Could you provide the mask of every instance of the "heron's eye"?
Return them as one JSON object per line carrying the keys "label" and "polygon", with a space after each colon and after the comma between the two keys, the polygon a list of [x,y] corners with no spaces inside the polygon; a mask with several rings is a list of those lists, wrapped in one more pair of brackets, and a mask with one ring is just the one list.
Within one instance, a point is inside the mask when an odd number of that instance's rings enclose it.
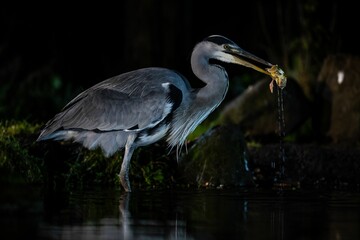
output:
{"label": "heron's eye", "polygon": [[228,44],[224,44],[224,46],[223,46],[225,50],[230,50],[230,46]]}

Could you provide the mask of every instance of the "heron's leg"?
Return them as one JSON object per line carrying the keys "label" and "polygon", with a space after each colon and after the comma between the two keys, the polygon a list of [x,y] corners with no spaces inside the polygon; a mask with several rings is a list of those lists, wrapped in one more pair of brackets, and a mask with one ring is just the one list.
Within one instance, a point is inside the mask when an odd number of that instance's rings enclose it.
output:
{"label": "heron's leg", "polygon": [[130,161],[134,151],[136,147],[133,144],[136,137],[136,134],[131,134],[130,136],[129,134],[125,147],[125,151],[121,168],[119,176],[120,178],[121,183],[124,188],[126,192],[131,192],[131,190],[129,178],[128,174],[129,174]]}

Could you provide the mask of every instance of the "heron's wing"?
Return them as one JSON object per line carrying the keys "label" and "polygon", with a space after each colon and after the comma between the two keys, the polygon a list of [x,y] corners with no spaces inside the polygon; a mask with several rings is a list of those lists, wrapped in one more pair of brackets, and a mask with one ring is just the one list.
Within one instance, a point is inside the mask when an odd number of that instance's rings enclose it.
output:
{"label": "heron's wing", "polygon": [[154,68],[148,68],[126,73],[106,80],[97,84],[81,93],[66,105],[61,112],[57,114],[54,118],[47,122],[38,139],[39,140],[52,138],[54,133],[59,130],[72,130],[113,131],[119,130],[130,131],[139,131],[145,128],[154,126],[165,119],[174,110],[179,106],[183,98],[182,90],[186,91],[189,87],[185,79],[177,73],[168,69]]}
{"label": "heron's wing", "polygon": [[51,120],[47,124],[41,135],[45,137],[48,134],[60,129],[78,129],[98,131],[115,131],[119,130],[132,131],[137,131],[154,126],[165,119],[171,112],[176,107],[180,104],[182,95],[180,90],[170,83],[158,83],[156,84],[149,84],[138,89],[133,89],[133,91],[125,93],[117,89],[111,89],[107,87],[101,87],[91,88],[82,93],[65,106],[62,112],[58,114]]}

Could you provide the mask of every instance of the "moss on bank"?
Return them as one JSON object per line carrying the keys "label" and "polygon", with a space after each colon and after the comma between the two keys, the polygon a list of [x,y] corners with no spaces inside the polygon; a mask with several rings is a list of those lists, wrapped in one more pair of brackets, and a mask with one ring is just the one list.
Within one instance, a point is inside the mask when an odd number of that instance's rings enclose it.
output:
{"label": "moss on bank", "polygon": [[37,132],[40,127],[39,125],[33,125],[25,121],[17,122],[8,121],[4,122],[0,122],[0,129],[1,133],[0,138],[0,182],[23,182],[38,183],[43,181],[42,176],[44,173],[44,165],[42,159],[33,154],[31,150],[33,149],[35,143],[31,139],[33,135]]}
{"label": "moss on bank", "polygon": [[[122,150],[110,158],[105,158],[100,149],[90,151],[75,143],[65,142],[48,141],[36,142],[39,133],[41,128],[41,124],[34,124],[24,121],[6,121],[0,123],[0,184],[42,184],[47,187],[53,189],[60,189],[83,188],[98,186],[120,186],[118,176],[122,160]],[[165,145],[159,143],[151,146],[136,150],[131,163],[130,176],[132,184],[139,188],[145,189],[152,188],[168,188],[175,184],[174,180],[176,172],[176,160],[167,155],[167,150]]]}

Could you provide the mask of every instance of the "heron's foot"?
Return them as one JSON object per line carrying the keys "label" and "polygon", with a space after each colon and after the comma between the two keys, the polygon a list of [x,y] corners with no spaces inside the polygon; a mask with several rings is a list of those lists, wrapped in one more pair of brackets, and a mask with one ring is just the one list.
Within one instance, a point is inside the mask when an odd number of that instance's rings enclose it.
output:
{"label": "heron's foot", "polygon": [[131,188],[129,179],[128,174],[129,173],[121,172],[120,172],[119,176],[121,184],[126,192],[131,192]]}

